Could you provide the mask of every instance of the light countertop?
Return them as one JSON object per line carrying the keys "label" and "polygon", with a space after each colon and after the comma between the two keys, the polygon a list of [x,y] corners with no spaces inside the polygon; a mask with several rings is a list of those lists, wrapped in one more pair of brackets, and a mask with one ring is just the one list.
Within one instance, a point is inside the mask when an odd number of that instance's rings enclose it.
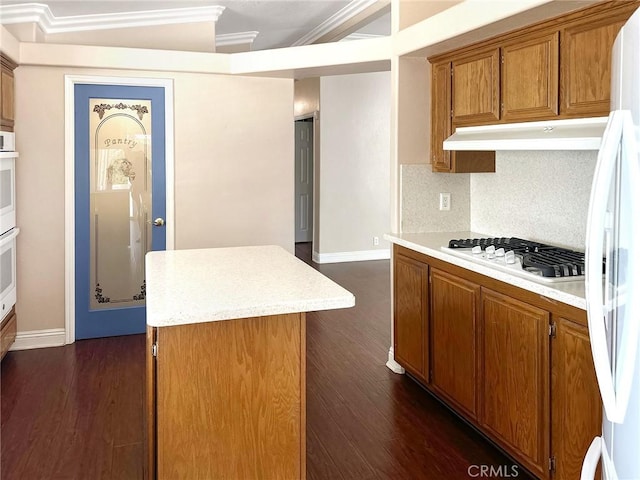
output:
{"label": "light countertop", "polygon": [[251,246],[239,247],[149,252],[146,257],[147,326],[160,327],[290,313],[347,308],[355,305],[354,295],[279,246]]}
{"label": "light countertop", "polygon": [[521,288],[581,309],[586,309],[584,280],[553,283],[541,283],[508,273],[486,265],[452,255],[440,248],[448,245],[449,240],[454,239],[477,238],[493,236],[464,230],[463,232],[411,233],[388,234],[384,235],[385,239],[393,243],[464,268],[469,270]]}

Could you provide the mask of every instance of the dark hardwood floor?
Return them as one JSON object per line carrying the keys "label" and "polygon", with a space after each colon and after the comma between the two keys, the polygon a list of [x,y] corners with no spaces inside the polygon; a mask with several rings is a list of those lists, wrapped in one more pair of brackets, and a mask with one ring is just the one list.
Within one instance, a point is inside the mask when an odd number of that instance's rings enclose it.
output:
{"label": "dark hardwood floor", "polygon": [[[301,243],[295,247],[299,256],[356,295],[356,308],[307,314],[307,476],[309,480],[360,479],[470,479],[468,468],[474,465],[511,466],[510,460],[406,376],[394,374],[385,367],[390,340],[389,260],[320,265],[312,264],[310,245]],[[142,479],[143,446],[144,335],[82,341],[64,347],[8,353],[1,365],[1,476],[2,480],[25,479]]]}

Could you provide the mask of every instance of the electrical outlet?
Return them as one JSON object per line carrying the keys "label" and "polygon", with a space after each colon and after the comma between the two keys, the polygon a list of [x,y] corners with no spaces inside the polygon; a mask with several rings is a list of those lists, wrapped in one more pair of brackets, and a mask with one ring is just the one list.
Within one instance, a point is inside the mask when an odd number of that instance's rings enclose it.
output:
{"label": "electrical outlet", "polygon": [[451,207],[451,194],[449,193],[440,193],[439,200],[439,209],[442,211],[449,211]]}
{"label": "electrical outlet", "polygon": [[378,246],[379,244],[379,237],[375,236],[373,238],[373,244],[374,246]]}

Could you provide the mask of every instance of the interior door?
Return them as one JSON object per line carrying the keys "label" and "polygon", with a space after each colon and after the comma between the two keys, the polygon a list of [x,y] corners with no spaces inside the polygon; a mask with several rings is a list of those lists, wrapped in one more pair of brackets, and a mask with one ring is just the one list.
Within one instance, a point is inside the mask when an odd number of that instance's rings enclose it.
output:
{"label": "interior door", "polygon": [[145,316],[145,253],[150,250],[164,250],[166,243],[164,223],[165,211],[165,153],[164,88],[152,87],[76,84],[75,89],[75,285],[75,325],[76,339],[143,333],[146,327]]}
{"label": "interior door", "polygon": [[313,235],[313,121],[310,119],[295,122],[295,229],[295,242],[311,242]]}

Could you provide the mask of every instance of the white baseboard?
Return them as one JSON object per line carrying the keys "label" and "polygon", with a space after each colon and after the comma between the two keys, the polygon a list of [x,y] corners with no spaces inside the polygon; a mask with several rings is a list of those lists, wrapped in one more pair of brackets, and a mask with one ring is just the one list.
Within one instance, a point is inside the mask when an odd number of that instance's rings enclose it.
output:
{"label": "white baseboard", "polygon": [[66,336],[64,328],[60,328],[56,329],[49,329],[18,332],[16,338],[15,342],[10,349],[11,351],[32,349],[61,346],[65,345]]}
{"label": "white baseboard", "polygon": [[390,249],[378,249],[374,250],[346,252],[324,253],[323,254],[313,251],[312,256],[313,261],[320,264],[327,263],[336,263],[360,261],[381,260],[390,259]]}

